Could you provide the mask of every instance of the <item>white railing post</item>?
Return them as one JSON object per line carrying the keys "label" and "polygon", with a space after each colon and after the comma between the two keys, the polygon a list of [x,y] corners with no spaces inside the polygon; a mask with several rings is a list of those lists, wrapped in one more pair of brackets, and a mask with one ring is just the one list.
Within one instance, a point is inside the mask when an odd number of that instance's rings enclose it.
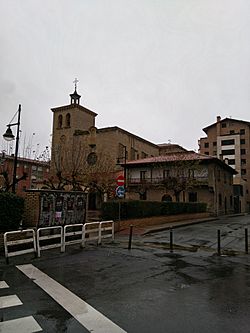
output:
{"label": "white railing post", "polygon": [[[62,226],[52,226],[54,227],[39,228],[37,231],[37,254],[39,258],[42,250],[54,248],[59,248],[59,246],[62,253],[63,251],[63,230]],[[57,241],[57,242],[53,244],[45,245],[40,244],[40,241],[44,241],[49,240],[52,239],[60,239],[60,242]],[[44,231],[48,231],[49,232],[53,230],[57,230],[61,231],[57,233],[50,235],[52,234],[42,236],[42,234]],[[41,236],[40,234],[41,232]]]}
{"label": "white railing post", "polygon": [[[66,245],[75,244],[79,244],[79,242],[82,248],[84,245],[84,225],[82,224],[73,224],[71,225],[66,225],[64,226],[63,241],[63,252],[65,251],[65,247]],[[67,240],[68,239],[66,238],[71,236],[79,236],[77,239]],[[67,231],[67,229],[71,229],[69,228],[73,229],[70,231]],[[78,229],[80,228],[82,230],[74,230],[74,229]]]}
{"label": "white railing post", "polygon": [[[24,229],[26,230],[21,230],[6,232],[4,234],[4,246],[6,262],[8,263],[9,261],[9,257],[19,255],[30,253],[36,253],[36,246],[35,231],[32,229]],[[31,242],[33,246],[31,248],[12,251],[9,251],[8,247],[14,246],[19,247],[17,246],[27,244]],[[12,240],[8,240],[8,235],[12,235],[14,239]],[[32,233],[32,237],[30,237],[29,233]],[[22,237],[18,239],[19,235],[20,237],[22,234]]]}

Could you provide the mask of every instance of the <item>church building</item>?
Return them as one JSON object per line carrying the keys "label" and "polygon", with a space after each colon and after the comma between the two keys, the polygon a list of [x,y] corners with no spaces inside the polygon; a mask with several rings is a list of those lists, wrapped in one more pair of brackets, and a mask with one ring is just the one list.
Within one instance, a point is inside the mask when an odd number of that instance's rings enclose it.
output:
{"label": "church building", "polygon": [[[96,177],[95,181],[98,182],[98,176],[104,178],[104,174],[109,175],[109,180],[105,179],[109,184],[113,181],[113,187],[115,192],[116,182],[116,178],[119,173],[123,173],[123,169],[121,165],[129,161],[154,156],[158,156],[160,152],[160,147],[156,144],[152,143],[119,127],[115,126],[102,128],[96,128],[95,123],[96,113],[80,104],[80,96],[77,91],[77,87],[75,82],[75,91],[70,96],[70,104],[52,108],[53,116],[52,150],[51,155],[51,174],[54,175],[63,173],[64,177],[75,178],[81,174],[86,174],[90,170],[94,171]],[[90,195],[90,209],[99,208],[101,202],[104,198],[97,199],[96,195]]]}

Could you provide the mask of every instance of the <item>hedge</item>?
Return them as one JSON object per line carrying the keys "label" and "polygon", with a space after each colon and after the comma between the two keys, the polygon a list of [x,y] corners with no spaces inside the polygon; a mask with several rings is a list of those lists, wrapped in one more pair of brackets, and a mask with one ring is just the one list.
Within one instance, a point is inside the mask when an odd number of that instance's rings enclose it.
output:
{"label": "hedge", "polygon": [[17,230],[18,228],[23,215],[24,209],[24,199],[12,193],[6,192],[0,192],[0,230],[2,231]]}
{"label": "hedge", "polygon": [[[167,215],[171,215],[185,213],[191,213],[206,212],[207,207],[206,203],[197,203],[175,202],[169,202],[147,201],[129,201],[123,200],[119,201],[115,200],[115,201],[104,202],[102,205],[102,219],[105,220],[113,219],[114,220],[119,219],[119,209],[120,211],[120,217],[122,220],[127,219],[139,218],[155,216]],[[120,204],[120,209],[118,208]]]}

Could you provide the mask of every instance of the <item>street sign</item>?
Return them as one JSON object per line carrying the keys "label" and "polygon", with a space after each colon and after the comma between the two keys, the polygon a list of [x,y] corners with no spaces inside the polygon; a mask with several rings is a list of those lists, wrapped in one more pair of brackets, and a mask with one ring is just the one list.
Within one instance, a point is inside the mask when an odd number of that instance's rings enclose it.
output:
{"label": "street sign", "polygon": [[116,189],[116,194],[119,198],[123,198],[125,193],[125,188],[122,186],[118,186]]}
{"label": "street sign", "polygon": [[116,180],[118,188],[120,186],[124,186],[124,181],[125,183],[124,176],[123,175],[119,175]]}

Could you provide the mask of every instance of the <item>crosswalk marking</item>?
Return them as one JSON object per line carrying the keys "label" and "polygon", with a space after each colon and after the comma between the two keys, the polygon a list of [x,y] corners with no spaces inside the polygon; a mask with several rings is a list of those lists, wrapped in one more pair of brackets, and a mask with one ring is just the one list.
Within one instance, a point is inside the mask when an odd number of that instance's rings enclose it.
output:
{"label": "crosswalk marking", "polygon": [[9,288],[8,284],[4,281],[0,281],[0,289],[7,288]]}
{"label": "crosswalk marking", "polygon": [[11,295],[7,296],[4,296],[0,297],[0,309],[3,308],[15,306],[21,305],[23,304],[19,298],[15,295]]}
{"label": "crosswalk marking", "polygon": [[126,333],[126,332],[87,303],[57,282],[31,264],[17,266],[18,269],[31,279],[59,304],[65,309],[78,321],[88,330],[93,333]]}
{"label": "crosswalk marking", "polygon": [[12,320],[1,322],[0,323],[0,332],[13,333],[30,333],[41,332],[42,328],[40,326],[32,316],[26,316],[28,317],[24,317]]}

